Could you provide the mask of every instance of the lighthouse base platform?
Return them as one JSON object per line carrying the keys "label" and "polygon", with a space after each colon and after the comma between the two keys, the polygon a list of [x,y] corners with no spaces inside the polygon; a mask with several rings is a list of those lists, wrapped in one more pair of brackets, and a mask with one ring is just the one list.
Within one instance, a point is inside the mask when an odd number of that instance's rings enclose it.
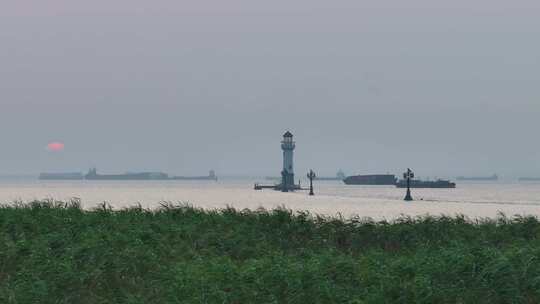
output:
{"label": "lighthouse base platform", "polygon": [[[257,183],[255,183],[254,186],[254,190],[273,189],[271,190],[279,191],[283,191],[283,187],[282,184],[272,185],[264,185]],[[295,191],[310,190],[308,189],[302,188],[300,184],[296,184],[291,187],[288,187],[287,191]]]}

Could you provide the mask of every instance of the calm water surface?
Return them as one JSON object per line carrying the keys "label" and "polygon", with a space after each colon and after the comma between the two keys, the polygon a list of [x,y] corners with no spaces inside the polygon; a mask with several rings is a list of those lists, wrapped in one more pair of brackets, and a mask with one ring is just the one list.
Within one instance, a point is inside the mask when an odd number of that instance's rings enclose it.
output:
{"label": "calm water surface", "polygon": [[460,183],[456,189],[413,189],[413,195],[416,201],[411,203],[403,203],[404,190],[389,186],[348,186],[336,181],[316,182],[317,197],[308,197],[307,192],[283,193],[269,190],[263,191],[253,191],[254,180],[222,180],[218,182],[194,181],[49,181],[27,180],[1,180],[0,185],[0,202],[7,203],[17,200],[26,201],[49,198],[60,200],[67,200],[71,198],[79,198],[87,209],[105,201],[118,208],[131,206],[139,203],[146,207],[157,207],[162,201],[186,203],[205,208],[222,208],[229,205],[238,208],[273,208],[281,206],[297,210],[307,210],[321,214],[350,216],[355,215],[379,218],[394,218],[402,214],[410,215],[433,214],[463,214],[473,217],[494,217],[500,212],[510,215],[540,215],[540,183]]}

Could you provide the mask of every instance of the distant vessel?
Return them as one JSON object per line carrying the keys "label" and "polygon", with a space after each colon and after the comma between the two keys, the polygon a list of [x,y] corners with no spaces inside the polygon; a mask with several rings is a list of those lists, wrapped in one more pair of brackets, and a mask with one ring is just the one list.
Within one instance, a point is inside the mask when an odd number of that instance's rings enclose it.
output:
{"label": "distant vessel", "polygon": [[[456,188],[456,184],[447,180],[443,180],[439,179],[440,180],[433,181],[411,180],[410,183],[410,187],[413,188]],[[396,182],[396,187],[401,188],[406,188],[407,186],[407,181],[405,180],[400,180],[397,184]]]}
{"label": "distant vessel", "polygon": [[96,168],[93,168],[83,177],[87,180],[210,180],[217,181],[217,177],[214,171],[210,171],[208,176],[195,176],[191,177],[185,176],[175,176],[170,178],[168,174],[161,172],[142,172],[136,173],[114,174],[98,174]]}
{"label": "distant vessel", "polygon": [[160,172],[144,172],[136,173],[114,174],[98,174],[96,168],[92,168],[85,176],[85,180],[165,180],[169,179],[168,175],[164,173]]}
{"label": "distant vessel", "polygon": [[395,185],[397,181],[396,175],[388,174],[378,174],[376,175],[358,175],[346,177],[343,182],[348,185]]}
{"label": "distant vessel", "polygon": [[191,177],[187,176],[175,176],[170,179],[174,180],[210,180],[217,181],[218,179],[216,174],[214,170],[210,170],[208,176],[195,176]]}
{"label": "distant vessel", "polygon": [[78,172],[75,172],[71,173],[42,173],[39,175],[39,179],[42,180],[82,180],[84,179],[84,175],[82,173]]}
{"label": "distant vessel", "polygon": [[517,180],[521,181],[540,181],[540,177],[522,177]]}
{"label": "distant vessel", "polygon": [[345,173],[341,170],[339,170],[336,174],[336,176],[334,177],[316,177],[315,180],[328,181],[342,181],[346,178]]}
{"label": "distant vessel", "polygon": [[456,180],[463,181],[496,181],[498,180],[498,176],[497,174],[493,174],[495,175],[484,177],[468,177],[462,176],[456,177]]}

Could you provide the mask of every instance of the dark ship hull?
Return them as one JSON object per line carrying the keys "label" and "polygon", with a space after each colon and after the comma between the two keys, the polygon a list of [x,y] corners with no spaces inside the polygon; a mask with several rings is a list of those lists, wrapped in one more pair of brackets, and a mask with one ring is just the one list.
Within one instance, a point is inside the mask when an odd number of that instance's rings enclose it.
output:
{"label": "dark ship hull", "polygon": [[187,176],[175,176],[170,179],[172,180],[206,180],[217,181],[218,179],[216,173],[215,175],[215,171],[211,170],[208,175],[209,176],[195,176],[191,177]]}
{"label": "dark ship hull", "polygon": [[[410,183],[410,188],[456,188],[456,184],[452,182],[446,180],[428,181],[415,180],[411,180]],[[401,188],[406,188],[407,184],[406,180],[400,180],[397,184],[396,182],[396,187]]]}
{"label": "dark ship hull", "polygon": [[205,180],[216,181],[219,179],[215,176],[195,176],[191,177],[185,176],[176,176],[169,179],[174,180]]}
{"label": "dark ship hull", "polygon": [[396,175],[384,174],[378,175],[359,175],[346,177],[343,182],[348,185],[395,185],[397,180]]}

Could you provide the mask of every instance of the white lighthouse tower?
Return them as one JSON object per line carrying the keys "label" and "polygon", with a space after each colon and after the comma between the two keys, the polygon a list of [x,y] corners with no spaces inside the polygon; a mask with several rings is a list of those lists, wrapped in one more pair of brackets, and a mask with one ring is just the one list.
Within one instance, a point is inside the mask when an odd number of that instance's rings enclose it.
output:
{"label": "white lighthouse tower", "polygon": [[295,147],[295,143],[293,140],[293,135],[288,130],[283,136],[283,140],[281,143],[281,147],[283,151],[283,156],[282,187],[282,191],[294,190],[295,187],[294,182],[294,177],[293,156]]}

